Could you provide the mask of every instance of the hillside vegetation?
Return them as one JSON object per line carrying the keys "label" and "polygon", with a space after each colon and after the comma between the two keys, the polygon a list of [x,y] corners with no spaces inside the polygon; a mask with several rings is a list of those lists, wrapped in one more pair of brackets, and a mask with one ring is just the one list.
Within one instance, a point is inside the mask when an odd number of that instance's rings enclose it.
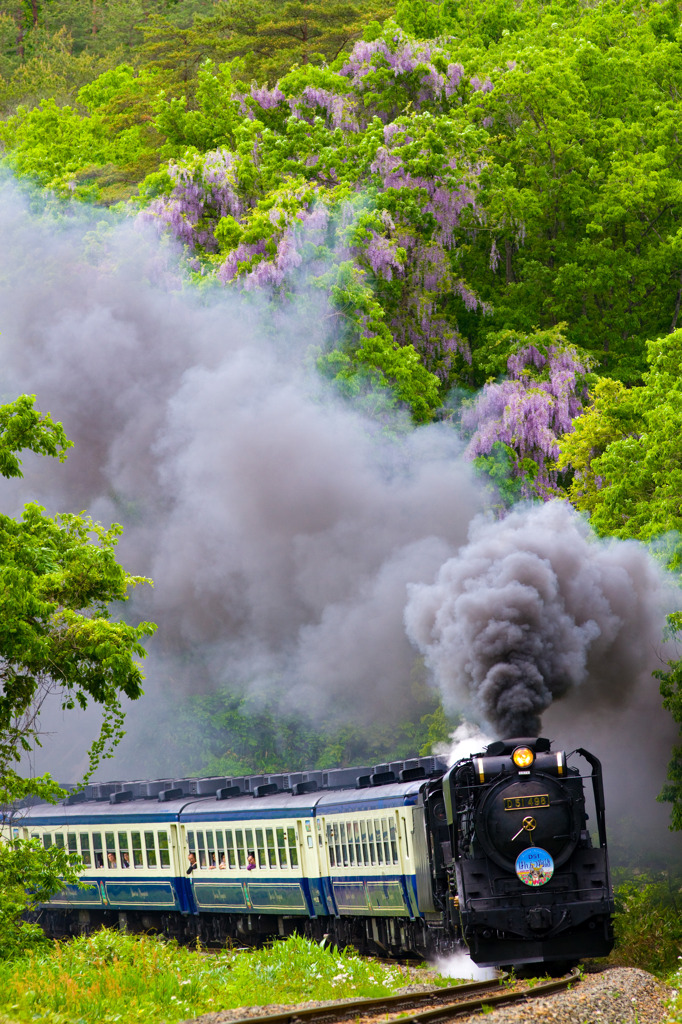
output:
{"label": "hillside vegetation", "polygon": [[[323,295],[330,329],[316,357],[320,372],[378,416],[395,405],[409,410],[416,425],[437,418],[455,419],[469,439],[468,454],[496,488],[500,511],[519,497],[562,497],[588,513],[602,535],[667,540],[657,551],[672,572],[680,573],[682,510],[682,190],[682,27],[678,2],[562,0],[401,0],[396,7],[373,3],[164,0],[83,4],[73,0],[27,0],[0,8],[0,135],[6,165],[21,178],[61,198],[119,208],[177,243],[197,288],[240,290],[275,304],[295,301],[315,312]],[[682,669],[675,661],[660,675],[664,702],[677,721],[682,721]],[[682,750],[673,754],[666,796],[672,802],[674,826],[682,827]]]}

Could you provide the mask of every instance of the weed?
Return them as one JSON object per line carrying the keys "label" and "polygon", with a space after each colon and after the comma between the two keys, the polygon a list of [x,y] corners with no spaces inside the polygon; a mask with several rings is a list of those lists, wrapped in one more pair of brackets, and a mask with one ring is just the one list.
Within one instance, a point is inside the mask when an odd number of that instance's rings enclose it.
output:
{"label": "weed", "polygon": [[91,935],[33,950],[21,958],[0,963],[0,1024],[5,1013],[16,1024],[39,1019],[50,1024],[69,1024],[76,1019],[83,1024],[145,1024],[162,1020],[170,1024],[214,1010],[273,1003],[295,1003],[311,999],[334,1000],[339,998],[381,996],[410,982],[409,969],[398,966],[384,966],[351,952],[326,949],[298,935],[259,950],[235,951],[227,949],[208,957],[158,937],[127,935],[105,929]]}
{"label": "weed", "polygon": [[659,975],[665,975],[676,968],[682,949],[682,905],[680,879],[661,875],[657,876],[643,874],[627,881],[617,887],[615,927],[616,944],[609,963],[640,968]]}

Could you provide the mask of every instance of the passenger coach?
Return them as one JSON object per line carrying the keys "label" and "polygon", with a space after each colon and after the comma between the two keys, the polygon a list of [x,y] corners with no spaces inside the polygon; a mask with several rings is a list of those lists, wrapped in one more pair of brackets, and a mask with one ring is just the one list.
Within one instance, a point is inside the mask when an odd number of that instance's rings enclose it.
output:
{"label": "passenger coach", "polygon": [[423,948],[424,922],[433,905],[429,842],[425,819],[425,796],[429,777],[441,777],[445,766],[433,757],[390,765],[285,776],[185,780],[93,786],[59,806],[41,804],[20,811],[11,824],[13,834],[40,839],[46,848],[53,843],[83,857],[82,887],[69,885],[41,910],[41,923],[53,936],[84,931],[103,925],[161,930],[182,939],[198,937],[205,941],[221,941],[231,936],[246,939],[301,930],[317,938],[325,936],[381,950]]}

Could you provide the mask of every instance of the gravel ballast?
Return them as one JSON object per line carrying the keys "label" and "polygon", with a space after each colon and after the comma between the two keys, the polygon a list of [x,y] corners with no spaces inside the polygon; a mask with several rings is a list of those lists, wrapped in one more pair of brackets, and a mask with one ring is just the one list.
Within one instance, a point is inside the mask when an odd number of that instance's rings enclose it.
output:
{"label": "gravel ballast", "polygon": [[662,1024],[669,1019],[665,1006],[670,996],[669,990],[652,975],[639,969],[618,967],[586,975],[571,989],[542,998],[501,1008],[485,1015],[457,1018],[457,1024],[470,1024],[484,1020],[486,1024]]}

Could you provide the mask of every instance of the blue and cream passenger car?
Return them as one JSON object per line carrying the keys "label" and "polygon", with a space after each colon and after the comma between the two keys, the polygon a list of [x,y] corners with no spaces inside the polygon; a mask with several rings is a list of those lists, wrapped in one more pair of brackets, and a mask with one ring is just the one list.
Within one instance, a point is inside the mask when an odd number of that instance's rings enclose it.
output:
{"label": "blue and cream passenger car", "polygon": [[443,919],[434,903],[433,833],[428,824],[430,779],[440,779],[444,766],[434,757],[406,762],[367,768],[236,779],[194,779],[92,786],[58,806],[39,804],[15,813],[10,826],[15,835],[39,838],[46,847],[54,843],[82,856],[82,887],[68,886],[40,911],[41,921],[51,934],[69,934],[106,924],[132,928],[155,928],[184,939],[198,936],[209,942],[236,936],[242,940],[297,931],[378,950],[426,950],[426,923]]}
{"label": "blue and cream passenger car", "polygon": [[[251,941],[296,931],[366,950],[423,956],[431,950],[466,943],[475,962],[484,966],[544,963],[564,966],[586,956],[606,956],[613,945],[613,895],[608,867],[601,764],[589,751],[554,752],[547,738],[498,740],[447,769],[435,757],[364,768],[233,779],[190,779],[91,786],[59,806],[40,805],[11,811],[0,824],[0,835],[36,836],[45,846],[57,844],[83,858],[82,886],[68,886],[38,913],[50,935],[77,933],[103,924],[135,929],[157,929],[180,939]],[[598,826],[595,837],[587,828],[588,818]]]}

